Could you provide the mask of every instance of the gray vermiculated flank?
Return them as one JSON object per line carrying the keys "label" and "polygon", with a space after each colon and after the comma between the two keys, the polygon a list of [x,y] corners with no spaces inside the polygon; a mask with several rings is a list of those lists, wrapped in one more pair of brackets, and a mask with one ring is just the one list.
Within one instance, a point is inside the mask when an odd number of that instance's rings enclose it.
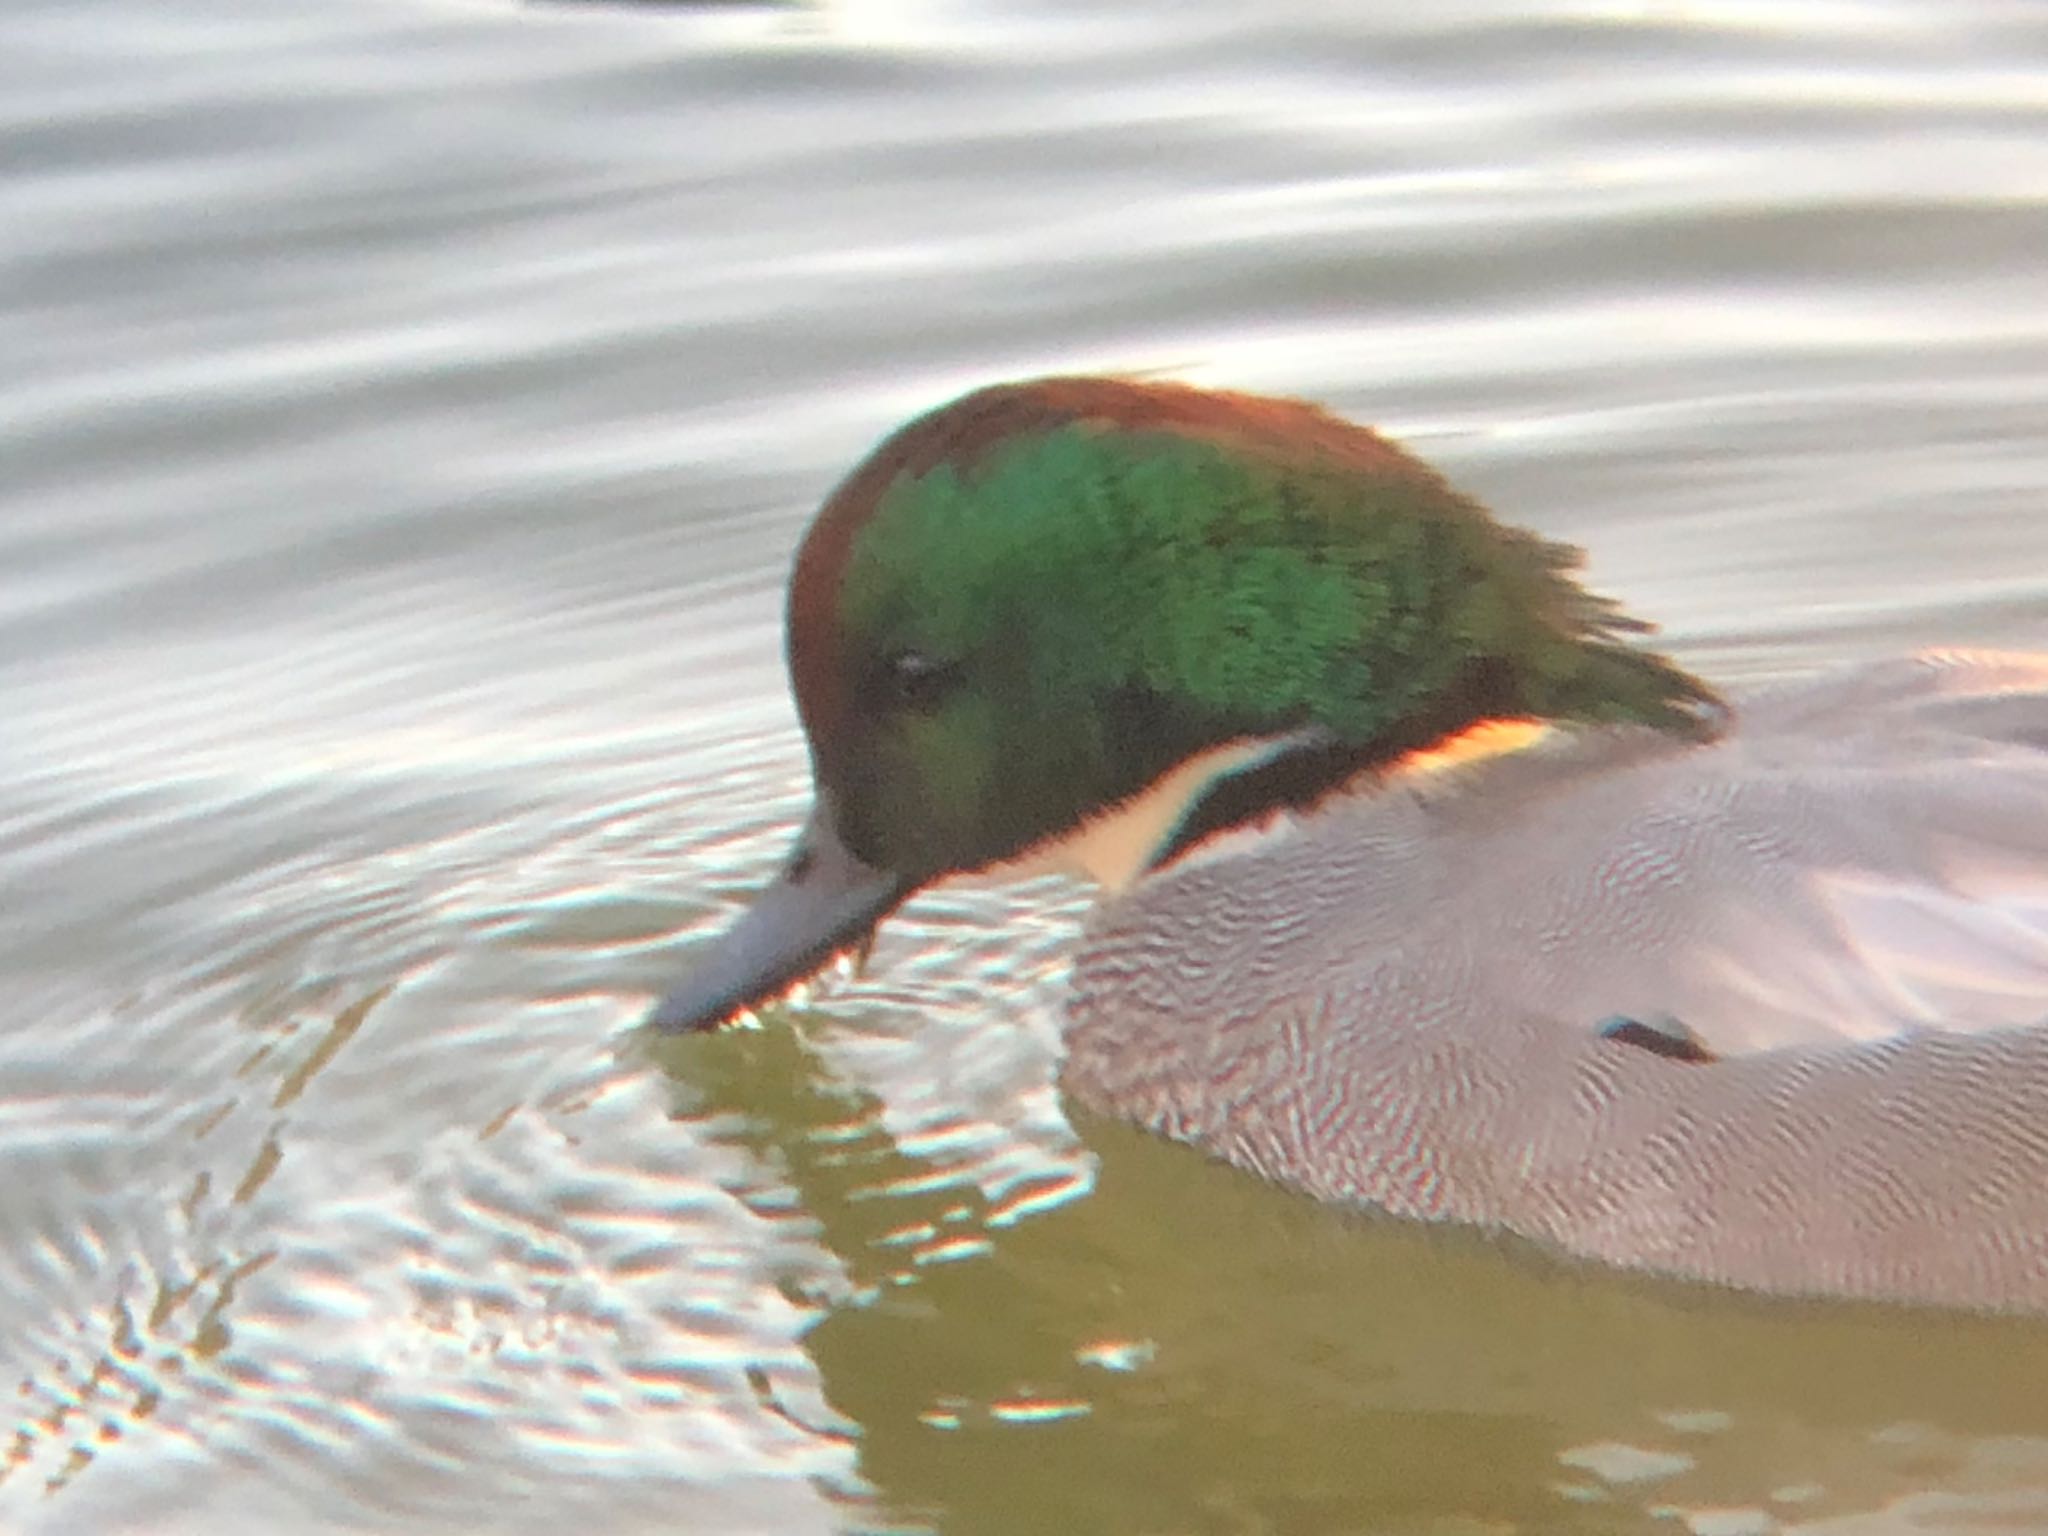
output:
{"label": "gray vermiculated flank", "polygon": [[[1953,653],[1881,663],[1748,699],[1725,739],[1696,747],[1638,732],[1590,731],[1429,779],[1336,799],[1270,838],[1223,840],[1102,910],[1077,967],[1064,1080],[1072,1095],[1313,1195],[1415,1217],[1499,1226],[1582,1257],[1765,1290],[2048,1311],[2048,657]],[[1600,1034],[1603,1020],[1675,1018],[1720,1060],[1677,1062]]]}

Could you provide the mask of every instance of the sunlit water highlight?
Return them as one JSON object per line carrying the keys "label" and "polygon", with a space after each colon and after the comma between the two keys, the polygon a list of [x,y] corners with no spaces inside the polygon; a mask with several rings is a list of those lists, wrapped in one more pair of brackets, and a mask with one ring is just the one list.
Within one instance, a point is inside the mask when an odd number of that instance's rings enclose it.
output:
{"label": "sunlit water highlight", "polygon": [[2048,646],[2048,12],[2014,3],[1363,6],[953,3],[795,7],[13,0],[0,64],[0,958],[0,1351],[16,1395],[0,1440],[0,1528],[41,1532],[730,1530],[1891,1530],[2048,1529],[2048,1340],[2039,1324],[1748,1301],[1562,1268],[1491,1244],[1320,1211],[1118,1126],[1069,1123],[1054,1092],[1060,965],[1079,913],[1063,887],[937,891],[889,927],[868,968],[746,1032],[657,1044],[633,1030],[649,999],[779,858],[806,787],[777,657],[781,572],[810,507],[881,430],[969,384],[1047,369],[1121,368],[1314,396],[1397,431],[1509,516],[1592,547],[1594,571],[1717,679],[1753,678],[1935,641]]}

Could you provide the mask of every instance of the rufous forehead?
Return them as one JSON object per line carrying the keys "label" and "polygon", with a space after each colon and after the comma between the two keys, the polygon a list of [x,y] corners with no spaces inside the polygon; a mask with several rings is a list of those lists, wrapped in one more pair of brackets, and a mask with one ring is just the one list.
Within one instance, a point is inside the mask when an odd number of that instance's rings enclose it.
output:
{"label": "rufous forehead", "polygon": [[1230,446],[1234,450],[1280,462],[1311,462],[1364,474],[1429,474],[1417,461],[1373,432],[1302,401],[1203,390],[1177,383],[1097,377],[1060,377],[985,387],[915,419],[885,439],[827,498],[802,543],[792,575],[787,620],[788,664],[800,711],[814,743],[836,735],[844,702],[836,668],[838,592],[857,537],[893,486],[944,466],[965,473],[1003,444],[1077,425],[1111,431],[1163,433]]}

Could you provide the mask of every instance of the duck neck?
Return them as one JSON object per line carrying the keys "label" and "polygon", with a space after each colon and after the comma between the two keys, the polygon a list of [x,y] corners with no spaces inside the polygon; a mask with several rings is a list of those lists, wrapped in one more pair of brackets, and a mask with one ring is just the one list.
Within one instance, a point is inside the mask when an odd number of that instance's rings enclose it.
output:
{"label": "duck neck", "polygon": [[1523,716],[1492,716],[1404,734],[1398,749],[1390,740],[1369,746],[1340,741],[1321,728],[1309,727],[1280,736],[1238,738],[1196,753],[1128,798],[1084,820],[1070,832],[1040,844],[994,872],[1005,879],[1055,871],[1085,877],[1110,896],[1125,891],[1141,877],[1170,864],[1215,835],[1285,814],[1308,811],[1326,797],[1362,780],[1384,781],[1526,746],[1550,730],[1550,723]]}
{"label": "duck neck", "polygon": [[[1216,834],[1286,813],[1307,812],[1331,793],[1363,782],[1385,784],[1414,773],[1521,749],[1558,728],[1586,722],[1551,710],[1533,707],[1527,688],[1505,668],[1482,664],[1470,667],[1458,686],[1364,741],[1346,740],[1327,730],[1311,727],[1271,743],[1269,751],[1206,777],[1153,846],[1149,870],[1169,864]],[[1662,728],[1688,736],[1700,733],[1698,717],[1685,717]],[[1701,698],[1713,697],[1695,683]]]}

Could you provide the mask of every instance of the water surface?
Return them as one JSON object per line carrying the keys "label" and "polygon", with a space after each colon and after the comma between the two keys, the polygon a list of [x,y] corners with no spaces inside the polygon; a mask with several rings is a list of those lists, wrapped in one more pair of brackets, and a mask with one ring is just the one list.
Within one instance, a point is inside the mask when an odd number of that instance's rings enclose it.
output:
{"label": "water surface", "polygon": [[1118,1126],[1068,1121],[1053,1089],[1060,968],[1078,908],[1063,888],[938,891],[891,925],[868,976],[753,1031],[648,1050],[631,1029],[652,994],[770,867],[802,804],[805,764],[779,674],[779,584],[808,513],[846,465],[901,416],[995,377],[1108,368],[1314,396],[1400,434],[1508,516],[1592,549],[1592,571],[1710,676],[1735,683],[1933,642],[2048,646],[2048,13],[2032,2],[1401,5],[988,1],[680,8],[381,0],[3,0],[0,36],[0,982],[0,1353],[18,1386],[0,1460],[0,1525],[11,1531],[764,1531],[1900,1530],[2048,1528],[2048,1333],[2041,1324],[1753,1300],[1567,1268],[1491,1243],[1324,1211]]}

